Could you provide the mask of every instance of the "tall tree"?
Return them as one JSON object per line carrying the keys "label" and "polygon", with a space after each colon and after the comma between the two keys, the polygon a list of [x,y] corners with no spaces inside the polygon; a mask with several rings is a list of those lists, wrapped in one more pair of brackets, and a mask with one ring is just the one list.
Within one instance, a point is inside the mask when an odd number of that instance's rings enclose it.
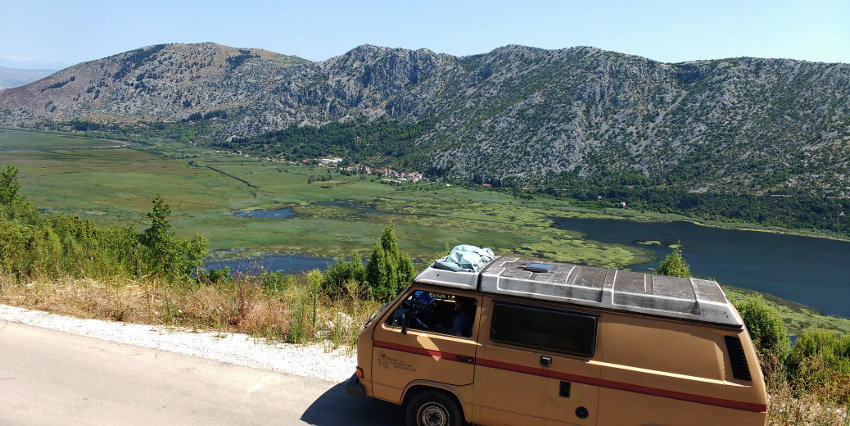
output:
{"label": "tall tree", "polygon": [[662,275],[688,278],[691,276],[688,264],[683,260],[680,248],[675,248],[673,252],[664,259],[656,271],[657,274]]}
{"label": "tall tree", "polygon": [[188,275],[203,262],[208,242],[204,237],[196,235],[190,238],[183,238],[177,239],[170,231],[171,226],[168,220],[171,210],[158,194],[152,201],[155,207],[147,215],[151,220],[151,226],[139,236],[139,240],[147,250],[147,266],[153,274],[169,279],[173,279],[182,276]]}
{"label": "tall tree", "polygon": [[412,261],[408,255],[400,251],[392,223],[390,223],[383,232],[380,240],[372,251],[369,262],[366,268],[366,279],[369,287],[370,295],[373,299],[386,302],[396,296],[413,278],[414,273]]}
{"label": "tall tree", "polygon": [[6,166],[0,175],[0,204],[4,205],[8,205],[17,200],[23,201],[23,197],[18,198],[17,192],[21,188],[17,181],[17,169],[11,166]]}

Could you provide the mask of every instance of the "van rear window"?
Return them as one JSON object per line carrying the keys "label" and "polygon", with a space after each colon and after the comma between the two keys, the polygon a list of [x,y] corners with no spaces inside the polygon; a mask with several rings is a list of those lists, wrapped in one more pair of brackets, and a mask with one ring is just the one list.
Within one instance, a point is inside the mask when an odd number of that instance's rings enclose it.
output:
{"label": "van rear window", "polygon": [[597,318],[589,315],[558,310],[504,303],[496,303],[494,307],[491,335],[493,341],[538,349],[588,357],[592,357],[595,352],[595,348],[597,329]]}

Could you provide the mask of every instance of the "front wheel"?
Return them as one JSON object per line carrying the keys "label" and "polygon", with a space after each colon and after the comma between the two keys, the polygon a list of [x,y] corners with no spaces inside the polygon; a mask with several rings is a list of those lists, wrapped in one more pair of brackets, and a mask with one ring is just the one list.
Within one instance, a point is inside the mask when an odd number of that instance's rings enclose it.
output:
{"label": "front wheel", "polygon": [[444,393],[433,391],[425,391],[414,396],[407,405],[406,410],[406,422],[408,426],[460,426],[464,423],[462,412],[455,401],[450,397]]}

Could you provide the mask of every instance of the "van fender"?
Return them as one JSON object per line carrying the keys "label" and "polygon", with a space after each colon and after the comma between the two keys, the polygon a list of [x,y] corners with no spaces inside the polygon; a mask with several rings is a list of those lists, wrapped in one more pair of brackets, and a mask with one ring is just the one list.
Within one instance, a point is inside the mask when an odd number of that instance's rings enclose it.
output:
{"label": "van fender", "polygon": [[424,380],[414,380],[409,383],[403,391],[400,403],[403,406],[419,392],[427,390],[439,390],[454,398],[462,409],[464,416],[469,423],[472,412],[472,394],[473,388],[472,384],[461,386],[454,386],[443,383]]}

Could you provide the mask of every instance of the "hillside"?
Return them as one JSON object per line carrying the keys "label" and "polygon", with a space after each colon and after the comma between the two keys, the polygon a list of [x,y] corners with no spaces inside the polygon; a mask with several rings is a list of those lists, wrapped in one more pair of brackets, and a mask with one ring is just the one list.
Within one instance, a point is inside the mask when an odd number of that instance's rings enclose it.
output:
{"label": "hillside", "polygon": [[153,46],[70,67],[33,84],[0,92],[0,125],[38,126],[51,122],[80,122],[117,125],[209,119],[207,125],[193,129],[197,142],[214,144],[243,143],[246,150],[262,149],[270,155],[294,152],[286,139],[269,139],[253,144],[251,137],[298,126],[337,123],[339,128],[382,118],[407,139],[395,140],[392,149],[380,149],[381,140],[359,140],[327,147],[328,151],[354,156],[363,145],[382,155],[380,160],[442,176],[484,182],[568,186],[578,178],[649,187],[675,187],[698,193],[799,194],[836,197],[850,196],[850,64],[817,63],[780,59],[739,58],[671,64],[587,47],[549,50],[510,45],[482,55],[458,57],[421,50],[392,49],[365,45],[318,63],[257,49],[238,49],[209,43]]}

